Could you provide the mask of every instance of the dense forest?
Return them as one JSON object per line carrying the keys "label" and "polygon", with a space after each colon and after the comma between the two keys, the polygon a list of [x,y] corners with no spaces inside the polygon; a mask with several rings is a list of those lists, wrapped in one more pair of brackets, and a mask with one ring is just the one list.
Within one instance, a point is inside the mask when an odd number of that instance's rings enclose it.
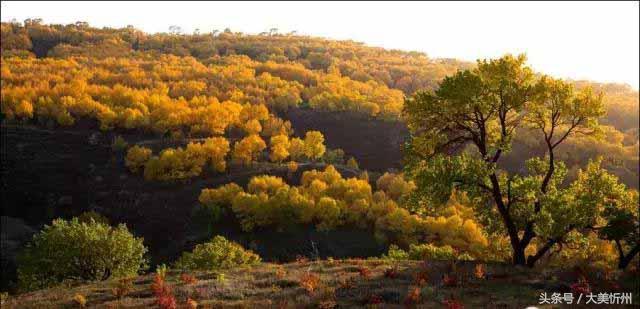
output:
{"label": "dense forest", "polygon": [[[271,30],[257,35],[226,30],[186,34],[173,25],[168,33],[148,34],[134,28],[95,28],[84,22],[66,25],[48,25],[37,19],[1,24],[1,88],[3,184],[2,203],[3,229],[3,256],[2,291],[21,292],[52,287],[68,281],[96,281],[127,278],[154,268],[153,294],[160,308],[175,308],[176,297],[166,285],[166,264],[181,272],[183,284],[191,282],[188,271],[218,271],[259,265],[261,261],[309,263],[305,259],[379,257],[382,261],[433,260],[509,263],[522,266],[580,268],[581,280],[591,270],[608,275],[635,267],[638,256],[639,118],[639,93],[627,85],[555,79],[527,66],[525,55],[473,62],[431,58],[424,53],[382,49],[351,41],[338,41]],[[313,302],[326,302],[326,297],[314,292],[320,278],[308,271],[297,280]],[[417,304],[425,280],[405,290],[405,303]],[[454,285],[455,269],[444,274],[444,284]],[[176,298],[192,307],[197,296]],[[134,289],[127,280],[119,281],[117,289]],[[71,302],[85,306],[81,294]],[[472,271],[483,274],[482,263]],[[383,273],[391,278],[395,267]],[[448,308],[458,303],[448,298]]]}

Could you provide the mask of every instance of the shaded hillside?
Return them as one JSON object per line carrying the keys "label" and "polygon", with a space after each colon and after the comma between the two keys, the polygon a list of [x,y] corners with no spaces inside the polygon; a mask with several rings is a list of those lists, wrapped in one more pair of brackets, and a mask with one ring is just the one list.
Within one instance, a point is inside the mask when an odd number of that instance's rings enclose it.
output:
{"label": "shaded hillside", "polygon": [[[325,168],[323,163],[300,164],[297,173],[290,175],[286,167],[274,164],[257,164],[252,168],[232,167],[224,174],[206,174],[186,182],[174,183],[161,183],[145,181],[140,175],[132,175],[124,166],[122,155],[113,151],[111,145],[115,133],[103,133],[89,129],[50,130],[34,127],[2,126],[2,169],[1,216],[23,218],[34,230],[58,217],[70,218],[92,210],[104,215],[113,223],[125,223],[137,235],[144,237],[146,245],[150,248],[152,264],[172,261],[180,253],[214,232],[248,245],[267,260],[292,260],[298,255],[319,254],[323,256],[367,256],[380,254],[384,248],[377,243],[370,234],[364,231],[350,231],[338,230],[327,233],[320,233],[311,228],[294,229],[279,233],[257,231],[251,234],[243,233],[232,215],[211,231],[194,224],[192,212],[201,190],[231,182],[245,185],[252,176],[260,174],[277,175],[295,184],[304,170]],[[136,133],[118,132],[129,142],[144,140],[148,142],[147,137]],[[337,167],[346,176],[352,177],[357,175],[357,171]],[[158,139],[162,147],[176,145],[175,141]]]}
{"label": "shaded hillside", "polygon": [[362,117],[354,113],[320,112],[308,109],[289,109],[282,118],[290,120],[296,132],[304,132],[310,130],[320,130],[325,135],[327,145],[331,148],[341,148],[348,154],[355,156],[363,169],[383,172],[389,169],[402,169],[402,146],[409,133],[404,123],[396,121],[386,121]]}

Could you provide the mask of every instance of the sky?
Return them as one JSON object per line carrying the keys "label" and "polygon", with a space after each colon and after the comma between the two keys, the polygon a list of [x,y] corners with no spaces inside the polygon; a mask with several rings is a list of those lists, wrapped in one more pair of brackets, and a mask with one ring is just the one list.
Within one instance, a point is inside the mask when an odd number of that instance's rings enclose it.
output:
{"label": "sky", "polygon": [[296,31],[301,34],[337,39],[349,39],[384,48],[425,52],[431,58],[454,58],[471,61],[481,58],[495,58],[507,53],[526,53],[531,66],[537,71],[563,78],[625,83],[638,90],[639,82],[640,35],[639,2],[364,2],[19,2],[1,1],[1,21],[22,20],[28,18],[42,18],[45,23],[71,23],[82,20],[98,27],[121,27],[132,25],[146,32],[167,32],[170,25],[180,26],[187,34],[198,28],[202,33],[229,28],[234,32],[259,33],[276,27],[282,33]]}

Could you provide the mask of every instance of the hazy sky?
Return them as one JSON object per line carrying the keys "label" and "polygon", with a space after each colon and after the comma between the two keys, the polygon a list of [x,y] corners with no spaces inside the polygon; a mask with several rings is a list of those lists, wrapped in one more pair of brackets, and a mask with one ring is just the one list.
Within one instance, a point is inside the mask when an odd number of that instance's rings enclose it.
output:
{"label": "hazy sky", "polygon": [[353,39],[373,46],[426,52],[430,57],[443,57],[469,60],[499,56],[505,53],[527,53],[530,63],[536,70],[560,77],[629,83],[638,90],[639,78],[639,26],[639,2],[521,2],[517,3],[409,2],[258,2],[227,3],[221,2],[85,2],[1,2],[1,19],[6,22],[14,18],[20,21],[32,17],[42,18],[45,23],[71,23],[77,21],[86,21],[95,26],[119,27],[132,25],[147,32],[167,32],[169,25],[179,25],[186,33],[198,28],[202,32],[225,28],[248,33],[259,33],[275,27],[281,32],[297,31],[302,34],[339,39]]}

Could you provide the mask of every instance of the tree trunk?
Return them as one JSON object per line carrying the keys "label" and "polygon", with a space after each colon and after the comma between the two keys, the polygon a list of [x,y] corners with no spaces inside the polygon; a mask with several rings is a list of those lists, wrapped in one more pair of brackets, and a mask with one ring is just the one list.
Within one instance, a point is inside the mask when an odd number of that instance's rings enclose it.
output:
{"label": "tree trunk", "polygon": [[513,259],[512,261],[514,265],[526,265],[525,250],[526,246],[521,246],[520,241],[518,234],[518,231],[502,199],[502,194],[500,190],[499,183],[496,175],[492,174],[490,178],[492,185],[492,194],[494,198],[496,205],[505,225],[509,237],[513,252]]}
{"label": "tree trunk", "polygon": [[628,254],[624,255],[625,254],[620,255],[619,260],[618,268],[622,270],[626,268],[633,259],[640,251],[640,245],[636,244],[634,247]]}
{"label": "tree trunk", "polygon": [[527,247],[523,247],[518,245],[518,246],[513,248],[513,256],[512,261],[514,265],[526,266],[525,249]]}
{"label": "tree trunk", "polygon": [[544,246],[537,251],[535,255],[529,256],[527,260],[527,266],[532,268],[538,260],[542,257],[557,243],[558,239],[550,239]]}

